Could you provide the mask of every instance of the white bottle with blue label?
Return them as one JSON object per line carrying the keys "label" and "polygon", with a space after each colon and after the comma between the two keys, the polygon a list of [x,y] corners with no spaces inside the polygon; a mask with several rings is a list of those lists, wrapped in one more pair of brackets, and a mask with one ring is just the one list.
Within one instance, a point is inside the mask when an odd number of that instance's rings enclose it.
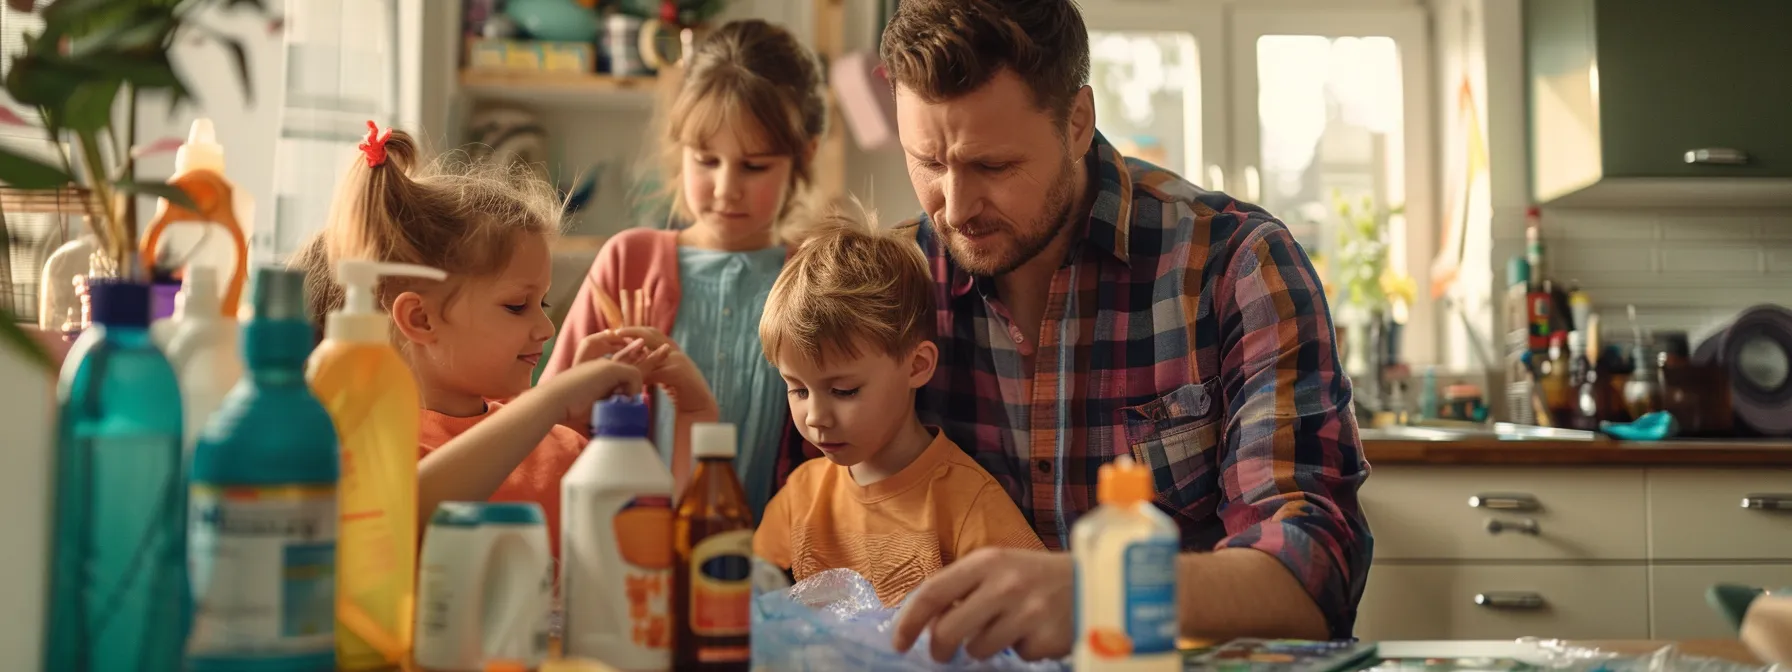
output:
{"label": "white bottle with blue label", "polygon": [[1099,469],[1097,492],[1098,507],[1080,518],[1073,529],[1071,547],[1075,571],[1076,622],[1072,669],[1111,672],[1179,671],[1183,663],[1175,645],[1179,632],[1177,594],[1178,527],[1151,503],[1154,490],[1149,469],[1134,464],[1130,457],[1124,456]]}

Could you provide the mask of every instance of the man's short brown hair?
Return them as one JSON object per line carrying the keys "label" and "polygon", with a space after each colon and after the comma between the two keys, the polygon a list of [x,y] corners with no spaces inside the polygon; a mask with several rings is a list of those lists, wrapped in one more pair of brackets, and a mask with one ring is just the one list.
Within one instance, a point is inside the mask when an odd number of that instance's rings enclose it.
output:
{"label": "man's short brown hair", "polygon": [[892,85],[905,87],[929,102],[951,100],[984,86],[1002,69],[1010,69],[1031,89],[1036,107],[1053,112],[1063,122],[1079,90],[1089,82],[1090,52],[1087,28],[1073,0],[902,0],[882,36],[881,55]]}
{"label": "man's short brown hair", "polygon": [[[935,336],[936,324],[933,277],[926,260],[914,240],[880,228],[856,200],[851,208],[834,208],[823,213],[806,239],[787,261],[768,296],[758,330],[766,358],[775,365],[780,353],[819,363],[835,356],[850,358],[881,353],[899,359]],[[874,352],[860,352],[860,346],[870,347]]]}

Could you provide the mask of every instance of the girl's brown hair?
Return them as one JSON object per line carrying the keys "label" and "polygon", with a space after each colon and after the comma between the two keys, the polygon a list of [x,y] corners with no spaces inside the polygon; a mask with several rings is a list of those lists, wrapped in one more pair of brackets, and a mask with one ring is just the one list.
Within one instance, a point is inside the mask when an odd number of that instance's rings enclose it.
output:
{"label": "girl's brown hair", "polygon": [[765,152],[792,157],[793,165],[782,217],[789,214],[812,179],[812,144],[825,134],[828,114],[824,85],[817,58],[785,29],[760,19],[731,21],[708,35],[696,46],[672,84],[674,92],[667,107],[661,154],[673,198],[674,213],[686,221],[693,219],[682,194],[682,153],[685,146],[699,146],[714,133],[727,131],[753,133]]}
{"label": "girl's brown hair", "polygon": [[553,188],[522,167],[506,168],[486,163],[474,163],[457,154],[420,167],[418,145],[407,132],[393,130],[385,144],[385,161],[370,166],[368,158],[358,153],[340,183],[325,228],[313,236],[288,265],[306,271],[311,317],[320,326],[327,313],[343,305],[343,289],[336,281],[336,262],[347,258],[426,265],[445,271],[450,276],[446,284],[399,278],[383,280],[375,293],[384,310],[399,293],[426,285],[447,290],[446,301],[464,280],[501,273],[519,241],[519,234],[556,235],[562,208]]}

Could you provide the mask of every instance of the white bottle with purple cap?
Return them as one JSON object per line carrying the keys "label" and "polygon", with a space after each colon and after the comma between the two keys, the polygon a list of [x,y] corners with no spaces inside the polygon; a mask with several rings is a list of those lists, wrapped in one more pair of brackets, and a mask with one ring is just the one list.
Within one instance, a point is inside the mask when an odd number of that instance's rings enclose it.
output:
{"label": "white bottle with purple cap", "polygon": [[621,670],[644,672],[671,669],[672,622],[670,611],[673,552],[673,477],[646,435],[652,419],[644,402],[632,397],[616,397],[593,405],[592,440],[562,479],[561,593],[565,606],[563,643],[566,656],[593,659]]}

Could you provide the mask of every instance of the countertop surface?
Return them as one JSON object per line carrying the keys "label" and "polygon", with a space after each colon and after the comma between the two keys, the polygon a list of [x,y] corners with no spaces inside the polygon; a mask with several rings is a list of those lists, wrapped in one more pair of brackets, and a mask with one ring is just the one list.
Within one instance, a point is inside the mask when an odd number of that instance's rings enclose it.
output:
{"label": "countertop surface", "polygon": [[1457,465],[1645,466],[1718,467],[1759,466],[1792,466],[1792,440],[1678,440],[1658,442],[1623,442],[1605,438],[1586,440],[1564,440],[1544,438],[1510,440],[1493,437],[1466,437],[1454,440],[1421,440],[1398,438],[1367,438],[1363,440],[1364,451],[1371,465],[1410,464]]}

